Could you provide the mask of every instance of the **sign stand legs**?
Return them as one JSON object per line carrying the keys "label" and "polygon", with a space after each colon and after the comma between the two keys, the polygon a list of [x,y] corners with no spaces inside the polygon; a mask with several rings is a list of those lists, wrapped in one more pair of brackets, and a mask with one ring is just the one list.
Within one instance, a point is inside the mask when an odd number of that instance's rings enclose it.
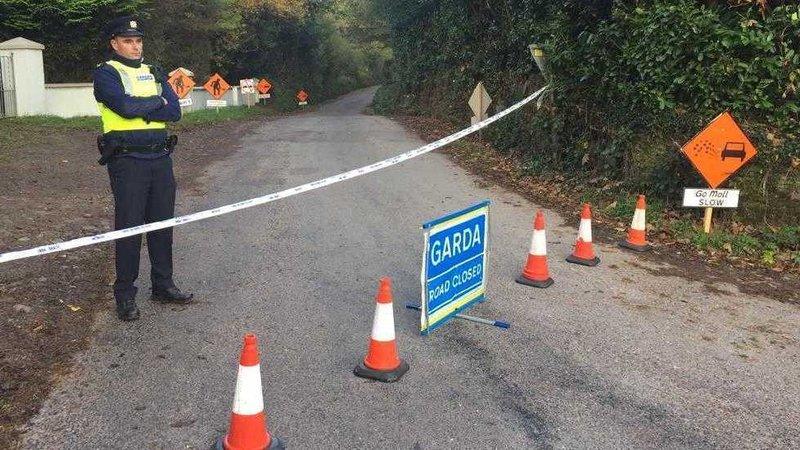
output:
{"label": "sign stand legs", "polygon": [[[494,326],[500,328],[504,329],[508,329],[511,325],[507,322],[498,320],[490,320],[458,313],[454,317],[461,319],[477,323]],[[410,303],[406,303],[405,306],[408,309],[417,311],[421,311],[421,307],[422,306]]]}
{"label": "sign stand legs", "polygon": [[710,208],[710,207],[705,209],[704,226],[704,231],[706,234],[710,234],[712,222],[713,208]]}

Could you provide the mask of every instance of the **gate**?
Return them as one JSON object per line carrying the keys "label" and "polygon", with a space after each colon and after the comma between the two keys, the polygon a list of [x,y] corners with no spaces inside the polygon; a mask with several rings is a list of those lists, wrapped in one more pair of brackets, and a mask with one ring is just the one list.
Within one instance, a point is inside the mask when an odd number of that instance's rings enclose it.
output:
{"label": "gate", "polygon": [[15,93],[13,71],[13,61],[11,56],[0,56],[0,118],[14,116],[16,115],[15,104]]}

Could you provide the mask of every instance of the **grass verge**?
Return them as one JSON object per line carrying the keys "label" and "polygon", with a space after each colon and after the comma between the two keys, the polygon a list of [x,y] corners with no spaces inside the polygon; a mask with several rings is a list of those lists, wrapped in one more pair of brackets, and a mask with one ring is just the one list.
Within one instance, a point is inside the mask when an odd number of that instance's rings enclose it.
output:
{"label": "grass verge", "polygon": [[[29,116],[27,117],[15,117],[0,119],[0,162],[7,162],[14,158],[14,149],[23,149],[28,146],[45,143],[47,134],[69,131],[84,131],[100,133],[101,129],[100,117],[88,116],[65,118],[53,116]],[[184,113],[181,121],[167,126],[172,131],[186,131],[216,123],[249,120],[277,115],[295,110],[296,105],[284,102],[279,102],[274,104],[262,105],[256,105],[252,107],[237,106],[214,109],[206,109]]]}
{"label": "grass verge", "polygon": [[[689,247],[709,261],[725,260],[742,267],[763,267],[778,272],[800,273],[800,225],[776,226],[744,224],[731,219],[724,210],[716,209],[712,232],[706,235],[702,228],[703,209],[677,209],[656,198],[648,198],[647,221],[648,239],[661,245],[678,245]],[[470,137],[450,145],[445,151],[474,171],[502,183],[520,192],[535,193],[536,198],[544,202],[577,211],[578,205],[583,202],[592,203],[594,219],[614,229],[621,237],[629,225],[634,211],[637,193],[626,191],[621,183],[602,178],[586,180],[526,166],[519,157],[502,153],[485,141]],[[429,140],[437,139],[457,130],[449,122],[427,117],[401,116],[396,118]]]}

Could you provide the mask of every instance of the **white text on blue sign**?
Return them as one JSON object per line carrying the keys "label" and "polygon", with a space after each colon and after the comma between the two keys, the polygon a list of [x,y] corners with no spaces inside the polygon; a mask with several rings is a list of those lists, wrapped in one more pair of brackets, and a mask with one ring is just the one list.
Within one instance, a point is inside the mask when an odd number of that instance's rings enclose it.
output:
{"label": "white text on blue sign", "polygon": [[485,250],[485,238],[486,216],[481,215],[454,227],[443,230],[429,237],[430,249],[426,263],[427,268],[428,308],[429,314],[434,312],[441,306],[481,285],[483,281],[483,258]]}

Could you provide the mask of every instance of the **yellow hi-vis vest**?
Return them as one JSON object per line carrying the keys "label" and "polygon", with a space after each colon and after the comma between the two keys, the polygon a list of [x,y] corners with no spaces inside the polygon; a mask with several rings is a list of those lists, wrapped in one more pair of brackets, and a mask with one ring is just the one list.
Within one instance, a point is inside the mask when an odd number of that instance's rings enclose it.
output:
{"label": "yellow hi-vis vest", "polygon": [[[135,97],[147,97],[161,95],[161,86],[151,73],[148,65],[142,63],[138,69],[127,66],[117,61],[111,60],[106,63],[117,70],[120,76],[126,94]],[[130,119],[122,117],[99,101],[98,106],[101,116],[104,134],[117,131],[166,129],[166,123],[159,121],[150,121],[149,123],[142,118],[134,118]]]}

